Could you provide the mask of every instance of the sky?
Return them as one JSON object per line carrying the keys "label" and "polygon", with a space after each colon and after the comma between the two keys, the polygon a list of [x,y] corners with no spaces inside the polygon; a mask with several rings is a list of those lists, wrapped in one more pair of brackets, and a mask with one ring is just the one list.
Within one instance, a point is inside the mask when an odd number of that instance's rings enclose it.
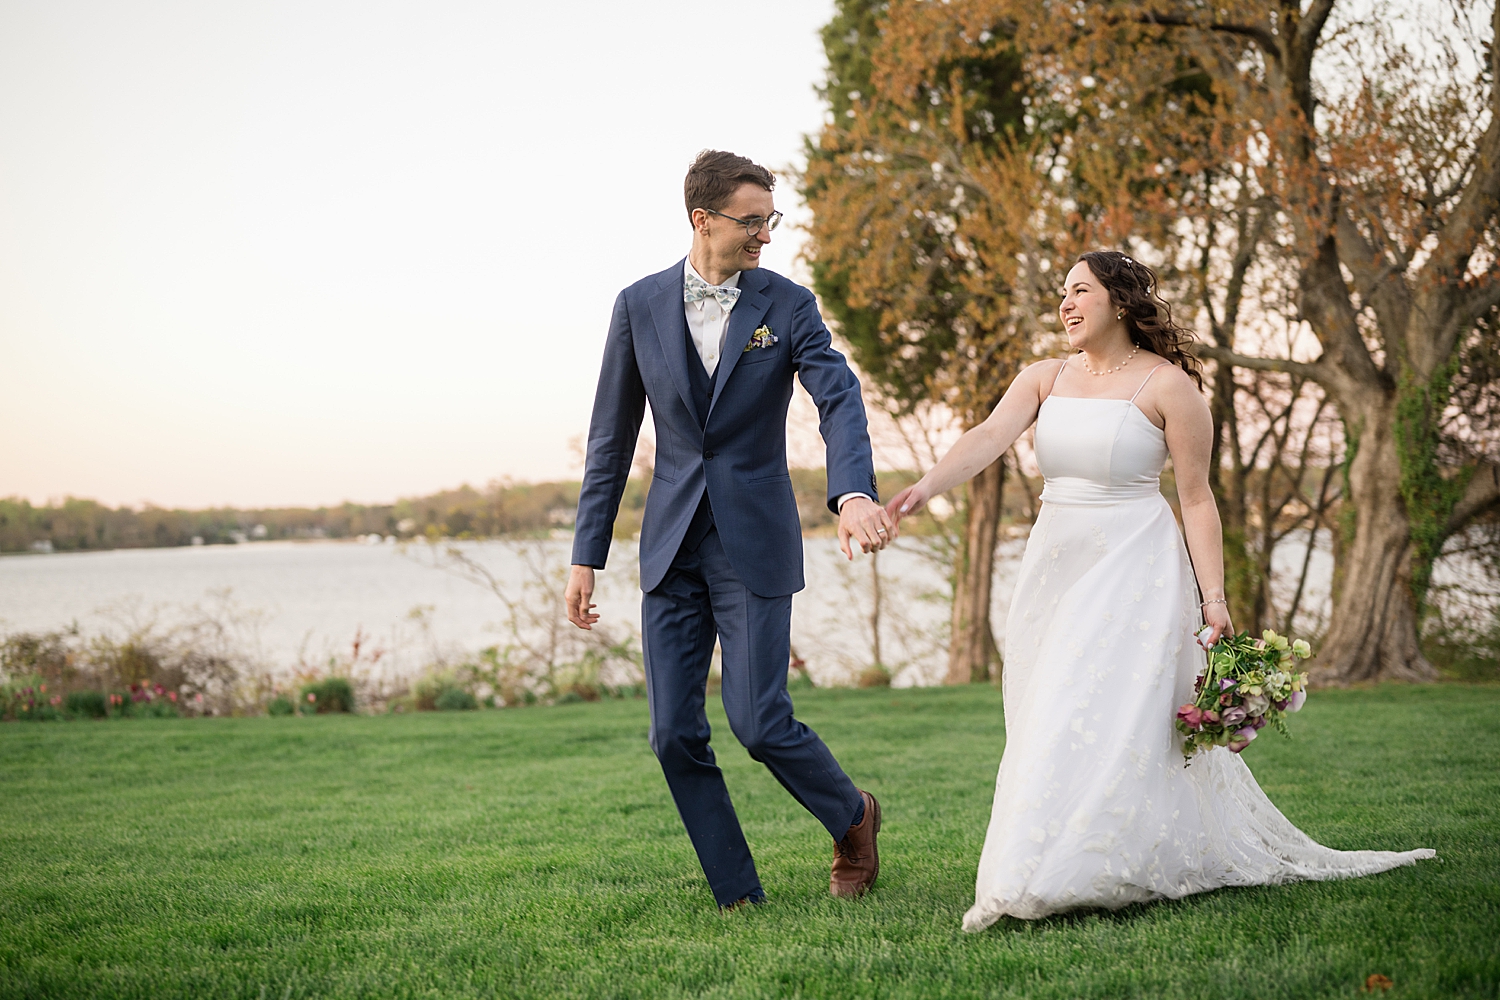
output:
{"label": "sky", "polygon": [[[818,30],[832,15],[832,0],[763,0],[759,3],[407,2],[132,0],[0,0],[0,492],[41,502],[68,494],[118,504],[274,506],[382,501],[508,477],[533,481],[576,476],[610,308],[620,288],[681,258],[691,237],[680,195],[686,166],[702,147],[733,149],[774,169],[799,162],[802,141],[824,118],[815,90],[825,67]],[[796,275],[799,235],[785,222],[763,257],[763,266]],[[790,224],[804,219],[789,177],[775,192]]]}

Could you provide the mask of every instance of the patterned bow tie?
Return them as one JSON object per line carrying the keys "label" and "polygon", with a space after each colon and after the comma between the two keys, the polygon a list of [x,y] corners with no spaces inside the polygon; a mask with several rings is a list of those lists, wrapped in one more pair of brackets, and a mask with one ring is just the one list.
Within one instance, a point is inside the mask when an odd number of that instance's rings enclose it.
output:
{"label": "patterned bow tie", "polygon": [[720,305],[726,312],[732,308],[740,295],[740,288],[711,285],[690,270],[685,273],[684,302],[690,304],[698,302],[711,295],[716,298]]}

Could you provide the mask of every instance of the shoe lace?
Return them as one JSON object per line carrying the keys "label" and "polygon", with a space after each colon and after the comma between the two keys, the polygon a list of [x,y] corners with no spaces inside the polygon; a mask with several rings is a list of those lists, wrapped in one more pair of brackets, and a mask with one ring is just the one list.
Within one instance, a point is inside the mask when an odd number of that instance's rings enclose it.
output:
{"label": "shoe lace", "polygon": [[838,841],[835,846],[835,851],[836,857],[843,858],[851,862],[856,863],[862,860],[862,856],[856,851],[850,838],[846,836],[843,840]]}

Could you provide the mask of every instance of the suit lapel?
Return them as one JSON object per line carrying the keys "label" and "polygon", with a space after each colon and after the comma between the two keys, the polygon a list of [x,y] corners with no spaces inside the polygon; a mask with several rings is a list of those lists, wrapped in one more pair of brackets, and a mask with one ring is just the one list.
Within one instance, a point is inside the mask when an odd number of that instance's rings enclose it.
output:
{"label": "suit lapel", "polygon": [[683,262],[679,263],[676,267],[665,272],[662,284],[649,300],[651,313],[657,336],[673,381],[689,413],[701,424],[704,416],[698,413],[694,400],[688,368],[687,345],[688,339],[683,297]]}
{"label": "suit lapel", "polygon": [[761,293],[767,281],[756,271],[741,271],[740,283],[741,295],[731,312],[720,360],[716,373],[714,390],[709,409],[711,413],[751,338],[771,304],[772,299]]}

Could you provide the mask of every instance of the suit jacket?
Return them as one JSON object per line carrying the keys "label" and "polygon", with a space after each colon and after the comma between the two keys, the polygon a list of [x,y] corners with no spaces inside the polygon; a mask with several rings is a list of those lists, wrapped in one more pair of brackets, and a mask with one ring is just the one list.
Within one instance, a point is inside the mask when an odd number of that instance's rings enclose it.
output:
{"label": "suit jacket", "polygon": [[[707,414],[698,413],[687,367],[702,362],[689,348],[683,297],[684,261],[637,282],[620,293],[614,306],[590,426],[586,463],[576,521],[572,563],[604,567],[620,499],[630,470],[645,404],[650,401],[656,433],[656,462],[640,535],[641,589],[651,592],[666,575],[706,490],[722,544],[734,570],[753,593],[766,598],[791,594],[804,588],[801,528],[786,459],[786,419],[795,374],[817,404],[827,457],[829,507],[844,493],[862,492],[878,498],[867,424],[858,381],[832,342],[810,291],[763,267],[740,272],[741,294],[731,312]],[[769,347],[745,350],[756,328],[767,326],[778,341]]]}

